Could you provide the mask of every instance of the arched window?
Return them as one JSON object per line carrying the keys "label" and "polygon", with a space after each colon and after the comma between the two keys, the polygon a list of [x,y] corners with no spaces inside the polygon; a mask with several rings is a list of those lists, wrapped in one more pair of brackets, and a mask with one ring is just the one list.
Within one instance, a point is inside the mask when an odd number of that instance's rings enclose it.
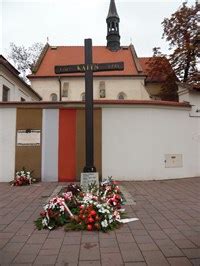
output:
{"label": "arched window", "polygon": [[127,97],[125,93],[123,92],[121,92],[119,93],[117,98],[120,100],[125,100]]}
{"label": "arched window", "polygon": [[106,98],[105,82],[106,81],[100,81],[99,86],[99,97],[102,98]]}
{"label": "arched window", "polygon": [[57,94],[53,93],[50,95],[50,100],[53,101],[57,101],[58,99],[58,98]]}
{"label": "arched window", "polygon": [[81,95],[81,100],[84,101],[85,101],[85,93],[84,91]]}
{"label": "arched window", "polygon": [[63,91],[62,96],[64,97],[68,97],[69,83],[68,82],[64,82],[63,87]]}

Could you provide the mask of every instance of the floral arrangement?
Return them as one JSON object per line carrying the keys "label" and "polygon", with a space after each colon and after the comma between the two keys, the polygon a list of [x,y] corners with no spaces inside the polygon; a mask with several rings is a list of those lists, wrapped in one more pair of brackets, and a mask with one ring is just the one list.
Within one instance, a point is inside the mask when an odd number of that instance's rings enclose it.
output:
{"label": "floral arrangement", "polygon": [[16,175],[14,179],[14,180],[10,183],[15,186],[20,186],[29,185],[34,182],[37,181],[31,177],[31,176],[33,172],[34,171],[25,171],[27,170],[23,167],[21,171],[17,171],[16,174]]}
{"label": "floral arrangement", "polygon": [[81,187],[75,184],[71,184],[59,195],[53,198],[45,205],[43,210],[40,214],[40,216],[35,222],[36,226],[39,230],[47,228],[51,230],[59,226],[65,226],[65,231],[72,230],[89,230],[87,231],[100,230],[106,232],[115,228],[119,226],[123,211],[121,207],[124,201],[119,187],[112,179],[108,179],[107,181],[103,183],[98,187],[94,184],[89,187],[88,191],[83,191]]}

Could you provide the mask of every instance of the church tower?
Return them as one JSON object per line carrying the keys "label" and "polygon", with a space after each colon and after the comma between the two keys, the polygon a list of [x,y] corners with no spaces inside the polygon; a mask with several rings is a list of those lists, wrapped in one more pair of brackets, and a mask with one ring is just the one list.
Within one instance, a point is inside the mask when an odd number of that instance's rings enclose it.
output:
{"label": "church tower", "polygon": [[107,48],[112,51],[118,51],[120,48],[120,40],[119,29],[119,25],[120,19],[118,15],[115,3],[115,0],[110,0],[110,5],[108,15],[106,20],[107,24]]}

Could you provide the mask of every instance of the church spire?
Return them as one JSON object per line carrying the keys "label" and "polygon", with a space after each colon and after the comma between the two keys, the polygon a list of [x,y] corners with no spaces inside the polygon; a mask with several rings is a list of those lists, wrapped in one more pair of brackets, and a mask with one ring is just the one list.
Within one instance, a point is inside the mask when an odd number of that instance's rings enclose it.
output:
{"label": "church spire", "polygon": [[110,5],[108,15],[106,20],[107,24],[107,48],[112,51],[116,51],[120,49],[120,40],[119,29],[119,25],[120,19],[118,15],[115,3],[115,0],[110,0]]}

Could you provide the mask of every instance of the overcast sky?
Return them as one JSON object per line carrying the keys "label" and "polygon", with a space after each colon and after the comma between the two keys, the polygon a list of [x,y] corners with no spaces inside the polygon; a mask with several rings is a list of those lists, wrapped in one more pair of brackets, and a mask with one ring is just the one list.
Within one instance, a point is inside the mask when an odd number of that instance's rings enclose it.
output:
{"label": "overcast sky", "polygon": [[[9,50],[9,45],[12,41],[17,45],[31,46],[35,42],[39,42],[46,43],[48,37],[50,45],[83,45],[85,38],[93,38],[93,45],[106,45],[106,35],[107,31],[106,24],[106,17],[108,12],[110,0],[20,0],[1,0],[0,17],[1,18],[0,25],[0,34],[2,37],[0,43],[0,53],[6,56]],[[122,45],[128,45],[132,42],[136,49],[138,56],[148,56],[152,55],[152,48],[160,46],[163,52],[167,52],[167,45],[165,41],[161,39],[162,35],[162,28],[161,23],[165,17],[169,17],[182,4],[183,0],[157,0],[153,1],[149,0],[115,0],[118,13],[120,17],[120,32]],[[189,0],[190,4],[195,2],[195,0]]]}

